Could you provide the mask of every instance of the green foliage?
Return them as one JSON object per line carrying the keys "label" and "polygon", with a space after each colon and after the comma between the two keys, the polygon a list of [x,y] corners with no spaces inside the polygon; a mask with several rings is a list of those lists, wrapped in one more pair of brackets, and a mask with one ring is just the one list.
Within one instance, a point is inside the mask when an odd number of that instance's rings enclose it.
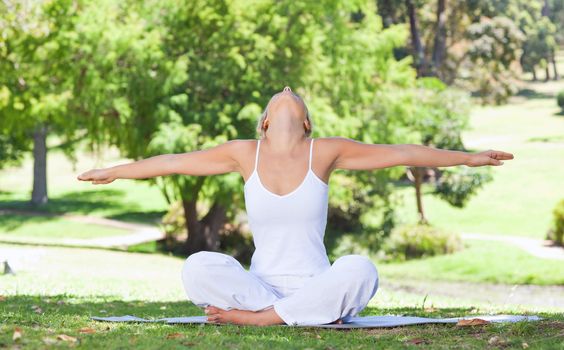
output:
{"label": "green foliage", "polygon": [[[429,79],[418,84],[410,56],[397,60],[393,52],[409,39],[406,25],[395,25],[384,29],[373,1],[364,0],[301,2],[258,0],[251,2],[240,0],[134,2],[57,0],[46,2],[41,25],[61,28],[51,36],[19,33],[17,24],[9,35],[13,47],[38,55],[24,68],[26,81],[33,81],[37,95],[18,100],[15,96],[19,76],[12,68],[16,62],[1,60],[0,95],[0,113],[10,114],[10,125],[0,123],[0,135],[18,135],[18,129],[27,130],[37,121],[47,117],[53,127],[61,120],[61,132],[72,138],[79,131],[84,131],[92,149],[115,144],[126,158],[137,159],[159,154],[189,152],[212,147],[229,140],[256,138],[255,123],[270,97],[285,85],[290,85],[306,99],[314,120],[314,137],[339,135],[370,143],[406,143],[418,140],[417,133],[436,136],[434,143],[443,146],[457,144],[465,111],[453,96],[461,96]],[[393,190],[392,180],[401,177],[404,169],[397,167],[376,172],[339,172],[332,175],[333,188],[338,188],[331,197],[331,206],[352,214],[347,218],[361,221],[361,228],[381,226],[389,232],[394,222],[389,197]],[[201,208],[210,208],[215,204],[223,205],[228,221],[244,208],[241,177],[236,173],[217,176],[171,176],[149,180],[158,185],[169,204],[178,200],[199,202]],[[368,207],[382,208],[379,223],[362,217],[361,213]],[[29,100],[32,117],[16,125],[19,108],[26,107]],[[50,85],[47,76],[60,83]],[[6,47],[0,53],[7,58]],[[0,137],[0,143],[12,140]],[[36,18],[23,16],[33,23]]]}
{"label": "green foliage", "polygon": [[442,170],[441,175],[437,182],[435,193],[441,198],[453,206],[460,208],[464,207],[471,197],[477,193],[475,192],[487,183],[492,181],[493,177],[489,168],[484,169],[480,168],[460,167],[451,169],[446,169]]}
{"label": "green foliage", "polygon": [[391,234],[384,244],[383,249],[392,259],[403,260],[452,253],[463,248],[461,239],[457,234],[426,224],[406,224],[393,229]]}
{"label": "green foliage", "polygon": [[557,104],[564,112],[564,90],[558,93],[556,98],[557,102]]}
{"label": "green foliage", "polygon": [[69,102],[74,98],[72,78],[68,68],[73,66],[75,58],[72,54],[72,48],[76,43],[75,25],[81,1],[57,0],[39,2],[32,7],[22,2],[4,2],[0,3],[0,107],[0,167],[5,166],[7,161],[14,162],[21,158],[31,147],[33,129],[40,124],[47,124],[49,133],[59,135],[68,140],[73,139],[81,118],[68,109]]}
{"label": "green foliage", "polygon": [[553,241],[560,246],[564,245],[564,199],[561,199],[556,205],[553,210],[553,227],[549,230],[548,235],[548,239]]}
{"label": "green foliage", "polygon": [[553,24],[555,24],[556,28],[556,33],[555,37],[558,44],[560,45],[564,44],[564,0],[548,0],[549,7],[550,11],[549,10],[548,16]]}
{"label": "green foliage", "polygon": [[557,48],[555,37],[556,31],[556,26],[546,17],[535,19],[536,20],[531,19],[530,22],[524,24],[524,30],[527,36],[526,40],[523,45],[523,54],[521,58],[521,62],[525,71],[532,73],[537,66],[546,67],[550,62],[551,57]]}
{"label": "green foliage", "polygon": [[464,149],[461,138],[461,132],[469,128],[469,117],[471,105],[469,94],[461,90],[449,88],[437,78],[424,78],[418,80],[417,88],[413,92],[417,102],[413,102],[414,113],[413,128],[417,136],[415,142],[426,145],[431,145],[438,148],[447,149]]}
{"label": "green foliage", "polygon": [[474,88],[477,94],[484,102],[500,104],[506,102],[509,97],[516,92],[516,82],[518,70],[517,62],[521,52],[521,45],[525,39],[524,35],[515,23],[509,18],[498,16],[490,19],[482,17],[480,22],[474,23],[468,27],[467,37],[471,42],[468,54],[471,64],[469,70],[473,76]]}

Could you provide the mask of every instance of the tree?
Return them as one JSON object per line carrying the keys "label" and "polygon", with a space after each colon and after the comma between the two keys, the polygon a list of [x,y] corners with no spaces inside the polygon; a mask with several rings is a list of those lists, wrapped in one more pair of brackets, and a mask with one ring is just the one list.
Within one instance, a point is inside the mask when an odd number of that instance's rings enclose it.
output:
{"label": "tree", "polygon": [[41,205],[47,203],[47,135],[51,133],[68,139],[73,137],[75,130],[73,115],[68,113],[67,102],[73,98],[71,80],[67,72],[68,67],[72,64],[71,47],[73,43],[74,22],[80,2],[67,0],[32,3],[21,2],[4,2],[0,4],[2,33],[4,33],[0,48],[0,87],[3,96],[0,111],[0,135],[11,144],[3,158],[16,158],[33,147],[34,166],[33,187],[31,202],[35,205]]}
{"label": "tree", "polygon": [[498,104],[505,102],[516,91],[515,82],[517,78],[518,59],[521,45],[525,37],[512,20],[505,17],[482,18],[480,22],[470,25],[468,29],[468,39],[470,43],[467,53],[468,60],[467,67],[477,79],[475,89],[484,102],[490,102]]}

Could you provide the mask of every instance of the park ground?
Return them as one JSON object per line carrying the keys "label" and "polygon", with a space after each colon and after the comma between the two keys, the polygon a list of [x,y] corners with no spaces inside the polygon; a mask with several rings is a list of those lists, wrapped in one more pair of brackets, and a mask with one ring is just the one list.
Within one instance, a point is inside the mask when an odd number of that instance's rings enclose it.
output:
{"label": "park ground", "polygon": [[[144,181],[120,181],[100,187],[76,181],[76,173],[93,167],[110,166],[124,161],[111,149],[104,152],[102,160],[83,150],[75,167],[56,149],[49,154],[48,180],[51,200],[43,215],[31,215],[25,210],[31,184],[32,165],[28,158],[20,167],[0,171],[0,257],[7,258],[17,275],[0,275],[0,348],[45,348],[58,347],[113,348],[293,348],[331,349],[350,348],[499,348],[564,349],[564,263],[559,259],[535,256],[523,248],[506,241],[465,239],[465,250],[452,254],[402,263],[382,264],[376,261],[380,274],[380,289],[361,315],[413,315],[433,317],[449,317],[494,313],[538,315],[545,319],[537,322],[460,327],[452,325],[431,325],[380,329],[332,330],[315,328],[269,327],[252,327],[225,325],[195,325],[119,324],[92,321],[88,317],[131,314],[141,317],[164,317],[203,315],[201,310],[186,300],[180,282],[180,274],[183,258],[155,252],[151,243],[130,247],[129,251],[68,247],[64,242],[126,237],[132,233],[131,227],[99,224],[76,219],[83,216],[153,227],[166,210],[166,204],[159,191]],[[564,80],[553,82],[523,83],[520,93],[504,106],[475,108],[471,117],[471,129],[463,134],[465,145],[475,150],[498,149],[513,153],[516,159],[494,168],[494,181],[486,185],[463,210],[450,207],[427,192],[424,196],[426,214],[431,223],[461,233],[471,233],[497,237],[543,239],[551,224],[551,212],[557,201],[563,197],[564,119],[555,102],[555,93],[564,89]],[[407,187],[398,193],[404,202],[400,215],[407,222],[416,220],[413,189]]]}

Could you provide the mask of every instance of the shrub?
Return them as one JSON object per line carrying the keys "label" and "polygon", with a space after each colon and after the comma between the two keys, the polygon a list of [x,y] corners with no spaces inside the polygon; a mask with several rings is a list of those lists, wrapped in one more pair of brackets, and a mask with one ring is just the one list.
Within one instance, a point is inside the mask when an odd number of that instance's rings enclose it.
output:
{"label": "shrub", "polygon": [[564,90],[562,91],[560,91],[557,95],[557,103],[560,108],[564,111]]}
{"label": "shrub", "polygon": [[493,180],[492,172],[490,168],[479,168],[461,167],[463,168],[443,169],[434,192],[442,199],[446,201],[453,206],[459,208],[464,207],[471,198],[481,188],[487,183]]}
{"label": "shrub", "polygon": [[460,250],[463,246],[462,241],[459,235],[427,224],[411,224],[409,225],[404,225],[394,228],[383,246],[383,250],[388,254],[389,258],[400,260],[404,260],[451,253]]}
{"label": "shrub", "polygon": [[561,199],[554,208],[553,213],[553,227],[549,230],[547,238],[553,241],[560,246],[564,245],[564,199]]}

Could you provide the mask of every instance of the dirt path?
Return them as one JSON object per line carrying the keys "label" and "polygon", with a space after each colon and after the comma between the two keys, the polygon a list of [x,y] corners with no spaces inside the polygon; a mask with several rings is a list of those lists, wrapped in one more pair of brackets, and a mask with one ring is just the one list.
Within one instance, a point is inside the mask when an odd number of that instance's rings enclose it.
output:
{"label": "dirt path", "polygon": [[419,294],[423,297],[426,295],[435,299],[442,297],[457,298],[478,302],[493,304],[497,306],[507,306],[513,308],[517,306],[531,307],[556,308],[564,311],[564,286],[515,285],[467,282],[424,280],[420,281],[414,280],[404,280],[383,278],[381,282],[381,288],[396,291]]}
{"label": "dirt path", "polygon": [[497,241],[511,244],[520,248],[534,256],[545,259],[549,259],[564,260],[564,247],[551,246],[551,241],[547,240],[543,240],[524,237],[510,236],[498,236],[475,233],[463,233],[461,235],[462,239],[473,240]]}

